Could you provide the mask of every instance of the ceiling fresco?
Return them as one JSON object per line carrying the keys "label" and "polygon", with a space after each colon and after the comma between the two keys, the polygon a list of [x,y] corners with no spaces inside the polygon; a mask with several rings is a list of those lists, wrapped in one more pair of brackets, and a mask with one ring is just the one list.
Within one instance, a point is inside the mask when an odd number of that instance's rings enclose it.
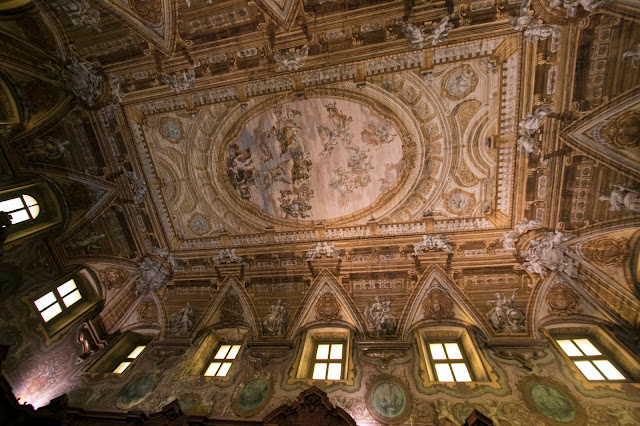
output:
{"label": "ceiling fresco", "polygon": [[[360,425],[410,423],[423,426],[461,424],[473,408],[487,414],[498,424],[640,424],[640,313],[640,9],[630,0],[424,0],[0,0],[0,196],[33,192],[42,207],[39,221],[9,228],[0,259],[0,343],[12,344],[2,369],[19,401],[41,406],[66,393],[70,406],[122,415],[133,410],[150,416],[174,401],[178,411],[209,421],[259,423],[314,384]],[[594,336],[631,373],[629,381],[597,384],[585,379],[554,345],[554,332]],[[87,300],[80,315],[61,319],[59,330],[41,321],[33,301],[74,275]],[[472,382],[439,382],[429,372],[428,341],[458,341],[468,356]],[[345,341],[344,378],[316,382],[307,374],[314,341]],[[150,345],[123,375],[98,369],[134,335]],[[216,347],[225,340],[242,347],[226,378],[202,374]],[[384,394],[398,403],[391,409],[383,408]]]}

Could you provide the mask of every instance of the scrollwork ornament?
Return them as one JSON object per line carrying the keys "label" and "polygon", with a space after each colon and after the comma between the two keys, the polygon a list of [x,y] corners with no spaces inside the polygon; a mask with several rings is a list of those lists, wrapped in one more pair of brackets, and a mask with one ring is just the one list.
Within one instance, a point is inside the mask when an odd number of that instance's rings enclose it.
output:
{"label": "scrollwork ornament", "polygon": [[426,294],[422,304],[424,311],[424,315],[425,319],[439,321],[453,318],[454,314],[453,310],[454,306],[453,302],[446,290],[438,285],[436,285],[429,289]]}
{"label": "scrollwork ornament", "polygon": [[579,296],[573,289],[563,282],[561,281],[553,284],[546,297],[546,302],[550,312],[565,317],[572,314],[576,314],[581,312],[581,310],[578,306],[580,301]]}
{"label": "scrollwork ornament", "polygon": [[319,298],[315,306],[316,315],[321,321],[328,322],[341,319],[340,306],[335,296],[330,292],[324,292]]}

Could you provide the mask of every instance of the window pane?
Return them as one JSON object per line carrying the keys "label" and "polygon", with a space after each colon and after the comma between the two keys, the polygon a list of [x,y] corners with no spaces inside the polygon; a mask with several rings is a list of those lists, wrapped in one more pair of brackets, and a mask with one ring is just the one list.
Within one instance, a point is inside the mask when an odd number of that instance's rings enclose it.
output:
{"label": "window pane", "polygon": [[113,371],[113,373],[120,374],[126,370],[131,363],[131,362],[126,361],[119,364],[117,368]]}
{"label": "window pane", "polygon": [[41,315],[44,321],[47,322],[51,319],[57,315],[62,311],[60,305],[56,302],[48,308],[41,312]]}
{"label": "window pane", "polygon": [[320,359],[323,360],[328,359],[329,353],[329,349],[330,345],[328,344],[319,344],[317,348],[316,359]]}
{"label": "window pane", "polygon": [[216,354],[214,357],[214,359],[225,359],[225,358],[231,347],[231,345],[221,345]]}
{"label": "window pane", "polygon": [[335,360],[342,360],[343,344],[332,344],[331,347],[330,355],[330,359]]}
{"label": "window pane", "polygon": [[588,380],[606,380],[602,375],[594,366],[590,361],[574,361],[575,364],[580,370]]}
{"label": "window pane", "polygon": [[233,345],[230,350],[226,357],[226,359],[232,360],[235,359],[241,347],[241,345]]}
{"label": "window pane", "polygon": [[38,204],[36,199],[28,195],[24,195],[24,193],[22,196],[24,200],[26,206],[33,206]]}
{"label": "window pane", "polygon": [[82,298],[78,290],[75,291],[62,299],[66,307],[70,306]]}
{"label": "window pane", "polygon": [[574,339],[575,344],[580,348],[585,355],[589,356],[593,356],[602,355],[600,351],[587,339]]}
{"label": "window pane", "polygon": [[32,218],[35,219],[38,215],[40,211],[40,207],[36,205],[36,206],[29,207],[28,209],[30,213]]}
{"label": "window pane", "polygon": [[77,288],[74,280],[72,279],[57,287],[57,290],[61,297],[65,296]]}
{"label": "window pane", "polygon": [[17,210],[22,209],[26,206],[23,205],[22,199],[21,201],[20,198],[14,198],[4,201],[0,202],[0,211],[9,212]]}
{"label": "window pane", "polygon": [[454,380],[449,364],[443,363],[438,363],[440,364],[435,364],[435,365],[437,380],[441,382],[453,382]]}
{"label": "window pane", "polygon": [[330,363],[327,375],[327,379],[332,380],[340,380],[341,378],[341,369],[342,365],[339,363]]}
{"label": "window pane", "polygon": [[54,292],[50,292],[35,301],[34,303],[39,311],[43,310],[52,304],[56,302],[56,299],[53,293]]}
{"label": "window pane", "polygon": [[232,363],[230,362],[224,362],[215,376],[222,377],[226,376],[227,373],[231,367]]}
{"label": "window pane", "polygon": [[432,359],[437,360],[445,360],[447,359],[443,345],[439,343],[435,343],[437,344],[429,344],[430,349],[431,353]]}
{"label": "window pane", "polygon": [[26,210],[18,210],[20,211],[12,212],[11,215],[11,223],[14,224],[22,222],[28,220],[30,220],[30,216],[28,214]]}
{"label": "window pane", "polygon": [[126,358],[133,359],[137,358],[140,353],[144,350],[146,346],[142,345],[143,346],[137,346]]}
{"label": "window pane", "polygon": [[445,346],[446,352],[449,360],[456,360],[463,359],[463,357],[461,351],[460,351],[458,343],[447,343],[443,346]]}
{"label": "window pane", "polygon": [[454,375],[457,382],[468,382],[472,381],[468,370],[466,364],[462,363],[452,363],[451,366]]}
{"label": "window pane", "polygon": [[220,362],[212,362],[205,372],[204,375],[205,376],[215,376],[215,375],[219,368],[221,364]]}
{"label": "window pane", "polygon": [[559,345],[566,354],[570,357],[579,357],[583,356],[582,352],[575,346],[571,340],[557,340],[558,345]]}
{"label": "window pane", "polygon": [[314,366],[313,374],[312,378],[315,380],[320,380],[325,379],[326,375],[327,365],[326,363],[316,363]]}
{"label": "window pane", "polygon": [[618,369],[614,366],[613,366],[611,362],[607,360],[595,360],[593,362],[600,371],[605,375],[608,380],[624,380],[626,379]]}

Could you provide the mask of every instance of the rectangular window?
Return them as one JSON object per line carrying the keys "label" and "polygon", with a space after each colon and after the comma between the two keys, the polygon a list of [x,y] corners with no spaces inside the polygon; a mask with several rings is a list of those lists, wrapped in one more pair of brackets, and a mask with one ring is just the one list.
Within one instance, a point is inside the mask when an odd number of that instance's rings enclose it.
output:
{"label": "rectangular window", "polygon": [[230,369],[234,360],[235,360],[241,348],[241,345],[222,344],[219,347],[204,374],[204,376],[211,377],[225,377]]}
{"label": "rectangular window", "polygon": [[322,342],[316,344],[315,351],[314,361],[312,365],[312,379],[317,380],[338,380],[342,379],[342,375],[344,368],[344,357],[345,343],[336,343]]}
{"label": "rectangular window", "polygon": [[34,303],[44,321],[47,322],[62,312],[63,310],[62,306],[68,308],[82,298],[81,295],[78,289],[77,289],[75,281],[72,279],[57,287],[56,292],[49,292],[35,301]]}
{"label": "rectangular window", "polygon": [[612,381],[627,380],[617,367],[612,364],[607,358],[588,338],[577,338],[575,339],[557,339],[556,341],[560,347],[587,379],[591,381],[601,381],[608,380]]}
{"label": "rectangular window", "polygon": [[141,345],[134,348],[131,353],[127,356],[126,360],[122,362],[114,369],[113,373],[120,374],[124,372],[131,364],[142,352],[146,347],[146,345]]}
{"label": "rectangular window", "polygon": [[439,342],[437,343],[428,343],[430,360],[433,371],[436,377],[436,381],[443,382],[468,382],[472,381],[469,368],[467,364],[463,353],[458,342]]}
{"label": "rectangular window", "polygon": [[40,208],[37,201],[32,197],[24,194],[18,197],[0,202],[0,211],[3,211],[11,215],[11,223],[16,224],[31,219],[35,219],[38,215],[40,211]]}

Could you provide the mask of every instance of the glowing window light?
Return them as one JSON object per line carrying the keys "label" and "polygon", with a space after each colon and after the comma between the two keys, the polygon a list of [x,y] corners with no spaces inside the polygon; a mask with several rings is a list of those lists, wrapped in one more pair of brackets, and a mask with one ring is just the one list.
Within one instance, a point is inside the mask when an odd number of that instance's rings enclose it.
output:
{"label": "glowing window light", "polygon": [[316,348],[314,361],[312,371],[312,379],[317,380],[340,380],[342,377],[343,367],[344,349],[345,345],[342,343],[318,343]]}
{"label": "glowing window light", "polygon": [[7,213],[11,216],[11,223],[15,224],[29,220],[35,219],[40,213],[40,207],[36,199],[28,195],[23,194],[19,197],[14,198],[0,202],[0,211],[3,211]]}
{"label": "glowing window light", "polygon": [[[204,373],[204,376],[209,377],[225,377],[228,373],[241,348],[241,345],[221,344],[213,358],[215,361],[211,362]],[[226,361],[228,362],[221,362]]]}
{"label": "glowing window light", "polygon": [[574,364],[581,372],[587,380],[594,381],[602,381],[607,380],[612,381],[627,380],[623,373],[610,361],[606,357],[588,338],[578,338],[576,339],[557,339],[556,341],[562,350],[571,360]]}
{"label": "glowing window light", "polygon": [[[448,342],[444,343],[428,343],[431,358],[432,366],[436,376],[436,380],[442,382],[468,382],[472,380],[468,366],[464,361],[464,356],[459,344],[456,342]],[[463,362],[445,362],[454,360]]]}

